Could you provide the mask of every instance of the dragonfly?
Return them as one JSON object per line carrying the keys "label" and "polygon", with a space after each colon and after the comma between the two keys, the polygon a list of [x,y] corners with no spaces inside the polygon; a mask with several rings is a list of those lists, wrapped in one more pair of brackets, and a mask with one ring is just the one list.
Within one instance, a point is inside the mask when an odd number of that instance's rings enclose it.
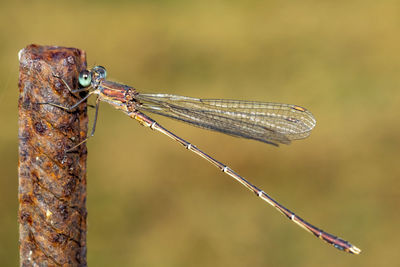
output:
{"label": "dragonfly", "polygon": [[311,130],[315,127],[316,121],[311,112],[305,108],[295,105],[265,102],[219,99],[203,99],[167,94],[150,94],[140,93],[133,87],[107,80],[107,73],[105,68],[101,66],[96,66],[90,70],[84,70],[79,73],[79,89],[71,89],[62,77],[53,73],[55,77],[60,78],[71,93],[76,93],[87,91],[88,93],[73,105],[68,107],[52,103],[45,103],[70,111],[74,109],[92,95],[96,95],[95,115],[91,133],[88,137],[67,151],[72,150],[88,140],[95,132],[100,101],[106,102],[125,113],[130,117],[136,120],[141,124],[167,136],[212,164],[231,177],[284,215],[303,229],[338,249],[353,254],[359,254],[361,250],[347,241],[326,232],[309,223],[285,207],[266,193],[224,164],[215,159],[194,145],[173,133],[142,112],[148,112],[158,114],[185,122],[195,126],[224,133],[232,136],[255,140],[276,146],[280,144],[290,144],[292,140],[303,139],[310,135]]}

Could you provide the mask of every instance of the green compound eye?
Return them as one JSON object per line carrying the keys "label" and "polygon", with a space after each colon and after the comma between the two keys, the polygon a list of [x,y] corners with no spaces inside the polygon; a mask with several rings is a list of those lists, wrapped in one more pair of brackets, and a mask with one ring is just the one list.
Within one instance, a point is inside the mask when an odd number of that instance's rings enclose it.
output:
{"label": "green compound eye", "polygon": [[87,70],[82,71],[79,75],[79,83],[82,87],[86,87],[90,86],[91,82],[91,75],[89,71]]}

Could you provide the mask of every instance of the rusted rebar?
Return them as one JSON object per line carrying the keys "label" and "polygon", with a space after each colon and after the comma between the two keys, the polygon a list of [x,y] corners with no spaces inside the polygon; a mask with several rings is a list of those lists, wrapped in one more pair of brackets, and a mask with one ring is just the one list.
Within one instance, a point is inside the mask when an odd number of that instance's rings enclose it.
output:
{"label": "rusted rebar", "polygon": [[20,69],[19,84],[19,196],[20,266],[55,266],[59,265],[86,266],[86,221],[87,213],[85,205],[86,199],[86,164],[87,150],[84,144],[75,149],[73,153],[66,153],[67,150],[86,137],[88,120],[86,110],[86,103],[82,103],[77,109],[71,112],[43,103],[54,103],[66,106],[70,106],[78,101],[80,96],[71,93],[60,78],[54,77],[58,75],[72,88],[77,88],[77,78],[80,71],[86,68],[86,60],[85,53],[79,49],[71,48],[30,45],[19,52]]}

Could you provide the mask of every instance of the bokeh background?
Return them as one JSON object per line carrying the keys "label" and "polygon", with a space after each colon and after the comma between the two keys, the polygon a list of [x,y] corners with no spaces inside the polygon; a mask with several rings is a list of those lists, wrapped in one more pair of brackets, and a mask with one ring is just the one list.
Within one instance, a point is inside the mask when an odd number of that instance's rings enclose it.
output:
{"label": "bokeh background", "polygon": [[18,265],[17,182],[17,109],[18,51],[30,43],[76,47],[87,51],[89,66],[99,64],[107,67],[109,78],[134,86],[144,92],[158,92],[208,98],[232,98],[297,104],[311,109],[317,120],[317,125],[310,138],[277,148],[253,141],[245,140],[207,131],[155,116],[160,123],[230,166],[295,212],[317,226],[349,241],[364,250],[360,256],[348,255],[336,250],[303,231],[214,167],[165,137],[146,128],[106,104],[101,105],[96,136],[88,142],[88,263],[92,266],[395,266],[399,264],[400,174],[399,74],[400,68],[400,1],[351,0],[347,1],[223,1],[25,1],[1,1],[0,33],[0,261],[2,266]]}

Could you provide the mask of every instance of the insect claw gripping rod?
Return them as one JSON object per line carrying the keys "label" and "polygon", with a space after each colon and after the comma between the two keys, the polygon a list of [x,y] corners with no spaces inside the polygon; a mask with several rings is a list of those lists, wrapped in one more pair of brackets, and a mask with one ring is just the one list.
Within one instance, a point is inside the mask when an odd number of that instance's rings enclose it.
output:
{"label": "insect claw gripping rod", "polygon": [[[97,102],[104,101],[121,110],[129,116],[144,125],[169,137],[208,161],[233,178],[283,214],[303,229],[332,245],[337,249],[354,254],[358,254],[362,251],[355,246],[310,224],[286,208],[260,189],[255,186],[224,164],[218,161],[190,143],[171,132],[140,111],[146,111],[177,119],[197,126],[239,137],[256,140],[274,145],[283,144],[289,144],[291,140],[306,138],[315,125],[315,120],[311,113],[304,108],[294,105],[234,100],[210,99],[200,99],[181,96],[162,94],[141,94],[132,87],[106,80],[106,71],[104,67],[96,66],[90,71],[86,70],[80,73],[79,82],[82,87],[87,89],[89,93],[97,95]],[[96,108],[96,118],[98,107],[97,103]]]}
{"label": "insect claw gripping rod", "polygon": [[86,136],[88,119],[86,103],[77,106],[74,113],[68,113],[39,104],[51,100],[66,105],[77,101],[77,97],[66,91],[59,79],[53,78],[55,72],[60,73],[69,84],[77,84],[76,78],[82,69],[86,69],[86,53],[80,49],[50,46],[42,46],[31,44],[18,52],[19,62],[18,136],[19,146],[18,177],[19,183],[18,188],[19,210],[18,214],[19,230],[19,252],[20,266],[87,266],[86,225],[87,216],[86,203],[86,167],[87,151],[86,146],[81,146],[72,154],[65,154],[66,148],[71,146],[76,139]]}

